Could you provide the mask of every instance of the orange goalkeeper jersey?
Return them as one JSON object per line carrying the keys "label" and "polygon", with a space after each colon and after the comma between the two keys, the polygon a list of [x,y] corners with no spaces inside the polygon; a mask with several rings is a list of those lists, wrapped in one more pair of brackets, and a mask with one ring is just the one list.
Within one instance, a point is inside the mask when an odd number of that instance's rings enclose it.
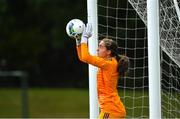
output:
{"label": "orange goalkeeper jersey", "polygon": [[98,67],[97,79],[97,83],[98,99],[100,108],[102,112],[108,112],[118,117],[124,117],[126,116],[126,112],[124,106],[121,101],[119,96],[118,95],[117,87],[118,79],[117,65],[118,65],[116,60],[115,57],[111,58],[111,60],[109,60],[95,56],[90,55],[88,51],[87,44],[84,43],[78,46],[77,45],[77,50],[78,56],[80,60],[86,63],[91,64],[97,67]]}

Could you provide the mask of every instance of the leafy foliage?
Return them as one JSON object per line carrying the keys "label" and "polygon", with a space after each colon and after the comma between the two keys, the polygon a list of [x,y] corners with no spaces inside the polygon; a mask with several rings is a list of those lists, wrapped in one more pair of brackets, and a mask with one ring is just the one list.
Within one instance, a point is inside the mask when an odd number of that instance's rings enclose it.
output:
{"label": "leafy foliage", "polygon": [[[12,70],[24,70],[29,71],[33,79],[38,76],[40,79],[48,76],[50,78],[56,77],[64,79],[68,78],[69,74],[68,70],[74,70],[78,65],[73,41],[66,35],[65,28],[67,22],[73,18],[79,18],[85,21],[86,17],[86,1],[82,0],[46,0],[1,0],[0,3],[0,61],[1,69]],[[67,74],[67,77],[59,75],[59,72]],[[72,77],[77,74],[72,71]],[[60,79],[54,78],[55,81]],[[50,79],[44,79],[45,81]]]}

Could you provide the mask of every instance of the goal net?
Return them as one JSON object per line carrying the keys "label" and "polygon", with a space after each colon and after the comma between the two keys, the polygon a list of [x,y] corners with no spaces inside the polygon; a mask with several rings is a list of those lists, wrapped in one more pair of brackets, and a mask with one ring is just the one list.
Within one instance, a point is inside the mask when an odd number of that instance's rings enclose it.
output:
{"label": "goal net", "polygon": [[[98,35],[100,40],[102,36],[103,37],[108,37],[113,39],[118,43],[119,49],[120,54],[124,54],[129,57],[131,62],[128,74],[125,78],[120,78],[118,86],[119,94],[121,98],[125,105],[127,112],[127,117],[137,117],[135,118],[149,117],[149,105],[148,82],[148,55],[147,22],[147,8],[146,0],[107,0],[98,0]],[[160,0],[160,13],[159,20],[160,26],[160,38],[161,60],[161,99],[162,117],[170,118],[179,117],[180,113],[180,55],[180,32],[179,9],[180,1],[172,0]]]}

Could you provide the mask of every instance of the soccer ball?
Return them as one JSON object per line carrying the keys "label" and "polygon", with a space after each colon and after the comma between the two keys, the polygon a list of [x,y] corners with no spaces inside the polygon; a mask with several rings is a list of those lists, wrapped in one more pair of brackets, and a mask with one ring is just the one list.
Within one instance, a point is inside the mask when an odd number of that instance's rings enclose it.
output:
{"label": "soccer ball", "polygon": [[84,22],[78,19],[74,19],[70,20],[66,26],[66,31],[69,37],[76,39],[80,39],[81,36],[85,27],[85,26]]}

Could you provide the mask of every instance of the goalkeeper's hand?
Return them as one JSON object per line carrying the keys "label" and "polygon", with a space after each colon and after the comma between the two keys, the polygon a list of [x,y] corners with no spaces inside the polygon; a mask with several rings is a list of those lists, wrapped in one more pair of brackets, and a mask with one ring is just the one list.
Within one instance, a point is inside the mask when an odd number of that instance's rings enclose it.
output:
{"label": "goalkeeper's hand", "polygon": [[92,35],[92,24],[91,23],[87,23],[87,24],[82,34],[81,39],[81,43],[87,43],[87,41]]}

